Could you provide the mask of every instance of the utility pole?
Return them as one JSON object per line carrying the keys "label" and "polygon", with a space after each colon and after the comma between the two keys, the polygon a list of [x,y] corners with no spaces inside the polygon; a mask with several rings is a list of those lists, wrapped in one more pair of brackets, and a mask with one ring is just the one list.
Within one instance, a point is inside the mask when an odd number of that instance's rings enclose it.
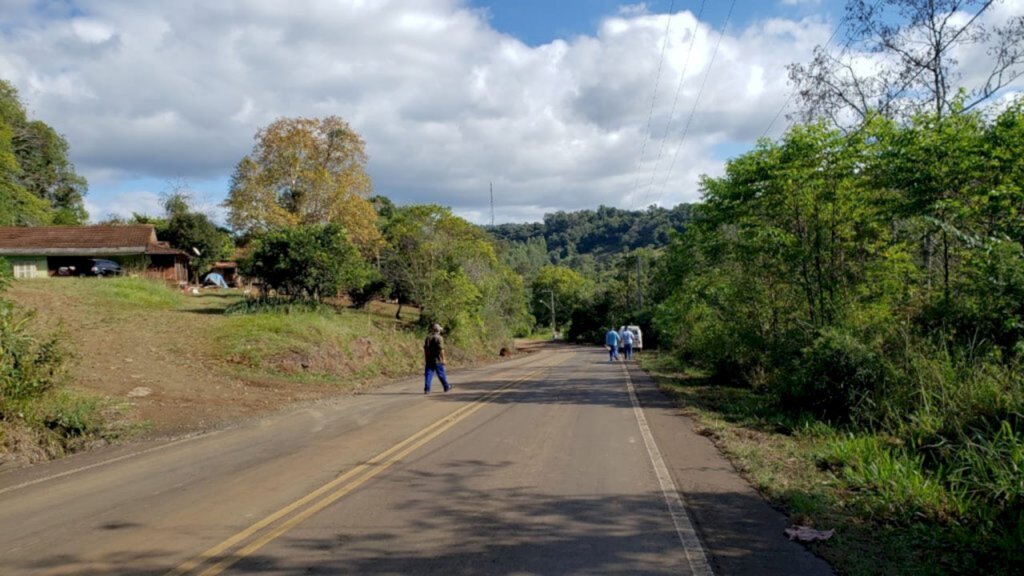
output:
{"label": "utility pole", "polygon": [[493,186],[493,182],[489,182],[490,192],[490,201],[491,215],[490,224],[493,229],[495,224],[495,220]]}
{"label": "utility pole", "polygon": [[641,286],[641,264],[640,255],[638,252],[636,261],[637,267],[636,275],[637,285],[637,291],[638,313],[642,311],[643,307],[643,298]]}
{"label": "utility pole", "polygon": [[549,290],[550,302],[540,301],[549,306],[551,314],[551,318],[552,340],[556,339],[557,333],[555,304],[553,288]]}
{"label": "utility pole", "polygon": [[555,340],[557,336],[556,319],[555,310],[554,295],[553,289],[549,291],[551,299],[551,313],[552,317],[551,321],[552,327],[552,339]]}

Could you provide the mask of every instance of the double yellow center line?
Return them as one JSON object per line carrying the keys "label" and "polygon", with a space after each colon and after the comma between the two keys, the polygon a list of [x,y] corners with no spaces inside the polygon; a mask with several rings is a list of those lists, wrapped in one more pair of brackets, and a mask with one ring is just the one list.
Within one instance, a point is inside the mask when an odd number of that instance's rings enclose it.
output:
{"label": "double yellow center line", "polygon": [[[198,574],[202,576],[214,576],[222,572],[354,490],[482,408],[490,399],[509,388],[532,378],[538,374],[563,362],[564,358],[535,370],[492,391],[471,403],[464,406],[329,482],[305,496],[286,506],[168,572],[166,576],[181,576],[221,558]],[[225,557],[225,552],[241,545],[249,542]]]}

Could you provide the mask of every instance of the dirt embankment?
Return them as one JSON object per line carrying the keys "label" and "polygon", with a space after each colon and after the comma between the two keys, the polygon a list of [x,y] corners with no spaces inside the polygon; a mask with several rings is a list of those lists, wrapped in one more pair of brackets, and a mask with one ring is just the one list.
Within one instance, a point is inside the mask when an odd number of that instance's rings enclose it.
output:
{"label": "dirt embankment", "polygon": [[[7,296],[36,312],[39,328],[64,331],[75,356],[71,361],[71,387],[108,397],[123,408],[119,413],[150,435],[169,435],[210,428],[282,409],[291,404],[350,393],[383,378],[416,372],[420,336],[413,325],[394,322],[394,310],[383,303],[348,319],[341,315],[337,323],[350,324],[339,334],[319,334],[323,327],[312,323],[296,327],[307,333],[303,342],[289,340],[288,326],[242,322],[222,314],[227,305],[241,298],[232,292],[206,292],[198,296],[171,294],[169,302],[141,305],[135,296],[111,299],[110,280],[82,279],[55,279],[14,283]],[[497,349],[488,355],[455,354],[462,365],[500,360]],[[344,350],[332,349],[317,343],[319,338],[342,338]],[[524,353],[544,344],[523,342]]]}
{"label": "dirt embankment", "polygon": [[172,310],[134,309],[96,301],[90,291],[67,286],[53,287],[54,282],[88,282],[93,280],[71,279],[17,283],[8,295],[20,304],[35,310],[40,327],[64,331],[71,346],[71,386],[108,397],[126,406],[125,416],[145,425],[151,434],[170,434],[199,429],[234,419],[272,410],[295,401],[318,398],[337,391],[337,387],[322,383],[306,383],[239,377],[235,368],[213,358],[208,349],[209,335],[221,318],[222,302],[195,297],[192,305]]}

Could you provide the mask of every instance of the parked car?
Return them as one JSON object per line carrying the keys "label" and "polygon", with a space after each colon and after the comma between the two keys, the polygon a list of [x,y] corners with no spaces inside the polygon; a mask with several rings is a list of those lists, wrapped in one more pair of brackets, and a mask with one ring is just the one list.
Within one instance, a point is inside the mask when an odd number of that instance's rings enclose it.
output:
{"label": "parked car", "polygon": [[622,335],[628,330],[633,333],[634,337],[633,345],[633,349],[637,351],[643,348],[642,332],[640,327],[636,325],[629,325],[627,326],[621,326],[618,331],[620,338],[620,349],[622,346]]}
{"label": "parked car", "polygon": [[100,277],[121,275],[123,272],[122,267],[117,262],[105,259],[90,259],[89,265],[86,269],[86,274]]}

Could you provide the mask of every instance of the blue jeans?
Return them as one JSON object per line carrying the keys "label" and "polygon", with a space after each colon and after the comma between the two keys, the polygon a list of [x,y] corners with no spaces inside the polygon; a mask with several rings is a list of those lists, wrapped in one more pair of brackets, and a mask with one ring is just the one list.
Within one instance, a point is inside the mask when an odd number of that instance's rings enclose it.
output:
{"label": "blue jeans", "polygon": [[610,361],[617,360],[618,358],[617,346],[613,345],[609,345],[609,359]]}
{"label": "blue jeans", "polygon": [[632,357],[632,352],[633,348],[632,344],[624,344],[624,356],[626,360],[630,360]]}
{"label": "blue jeans", "polygon": [[425,384],[424,391],[425,393],[430,392],[432,380],[435,372],[436,372],[438,377],[442,384],[445,391],[449,390],[450,386],[447,380],[444,366],[443,364],[439,364],[435,366],[427,365],[425,369]]}

